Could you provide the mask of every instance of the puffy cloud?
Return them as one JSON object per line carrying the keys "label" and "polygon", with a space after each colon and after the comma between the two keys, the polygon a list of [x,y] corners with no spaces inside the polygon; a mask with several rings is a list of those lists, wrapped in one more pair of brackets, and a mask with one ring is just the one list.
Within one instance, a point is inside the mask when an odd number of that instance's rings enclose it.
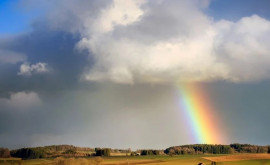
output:
{"label": "puffy cloud", "polygon": [[19,62],[25,61],[26,60],[26,56],[20,53],[18,53],[13,51],[5,50],[1,50],[0,48],[0,64],[15,64]]}
{"label": "puffy cloud", "polygon": [[24,63],[20,66],[20,72],[19,70],[18,75],[24,75],[29,76],[33,74],[45,73],[48,72],[47,64],[45,63],[37,62],[39,63],[34,64]]}
{"label": "puffy cloud", "polygon": [[134,0],[136,1],[128,0],[114,0],[112,4],[106,8],[101,10],[99,15],[94,24],[92,24],[93,28],[92,29],[93,33],[105,33],[113,30],[115,25],[116,26],[120,25],[125,26],[134,22],[143,14],[143,11],[138,7],[140,6],[146,2],[145,0]]}
{"label": "puffy cloud", "polygon": [[226,78],[234,82],[253,81],[267,79],[269,79],[270,75],[270,37],[270,21],[263,18],[257,15],[254,15],[249,17],[245,17],[236,22],[231,22],[223,20],[216,23],[215,26],[217,33],[214,44],[215,44],[215,54],[218,58],[218,60],[226,65],[228,74]]}
{"label": "puffy cloud", "polygon": [[[96,62],[84,76],[85,80],[96,81],[111,81],[121,83],[148,82],[152,83],[159,82],[194,81],[203,81],[226,80],[236,82],[241,82],[254,81],[264,79],[268,79],[270,75],[270,54],[269,43],[270,25],[269,21],[256,15],[243,18],[236,22],[232,22],[224,20],[215,22],[208,16],[204,14],[196,1],[191,2],[181,1],[167,1],[149,2],[142,8],[142,4],[138,3],[134,3],[137,8],[132,10],[138,12],[130,12],[128,16],[132,18],[138,18],[129,22],[119,21],[115,21],[112,27],[111,21],[107,17],[103,17],[105,11],[109,13],[116,8],[121,8],[127,4],[114,2],[107,10],[102,10],[101,15],[92,25],[99,26],[97,29],[104,29],[104,25],[108,25],[106,30],[98,33],[88,33],[82,32],[84,36],[78,45],[78,49],[87,49],[94,54]],[[123,10],[122,15],[126,15]],[[116,5],[124,5],[120,7]]]}
{"label": "puffy cloud", "polygon": [[41,101],[38,94],[34,92],[29,92],[21,91],[23,92],[11,93],[10,98],[0,98],[0,104],[1,106],[5,106],[14,109],[28,109],[41,105],[42,102]]}
{"label": "puffy cloud", "polygon": [[126,83],[130,84],[138,82],[156,83],[163,82],[167,82],[172,83],[180,81],[208,81],[225,80],[235,82],[244,82],[257,81],[270,78],[270,53],[269,46],[270,21],[257,15],[245,17],[235,22],[224,20],[214,21],[212,17],[204,13],[204,9],[209,5],[210,1],[208,0],[201,1],[197,0],[186,1],[168,0],[159,0],[155,1],[145,0],[130,0],[92,1],[84,0],[79,3],[77,1],[67,0],[69,1],[55,3],[55,10],[48,15],[52,27],[61,28],[68,31],[79,33],[81,38],[77,45],[77,49],[82,50],[88,50],[90,59],[94,61],[84,73],[83,78],[90,81],[112,81],[118,83]]}

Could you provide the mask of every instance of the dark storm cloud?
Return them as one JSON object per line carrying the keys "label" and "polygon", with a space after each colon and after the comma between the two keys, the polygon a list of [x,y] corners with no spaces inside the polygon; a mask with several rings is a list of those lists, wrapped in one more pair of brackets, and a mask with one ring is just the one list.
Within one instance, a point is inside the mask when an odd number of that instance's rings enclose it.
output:
{"label": "dark storm cloud", "polygon": [[38,75],[34,75],[30,77],[18,76],[19,67],[23,62],[19,62],[15,64],[10,64],[0,65],[1,68],[0,73],[0,90],[2,94],[6,92],[14,91],[27,90],[56,90],[70,88],[74,87],[78,82],[80,78],[81,73],[86,65],[90,65],[91,63],[89,59],[83,52],[79,52],[75,49],[75,45],[79,38],[77,35],[66,32],[43,28],[37,28],[32,32],[21,35],[8,40],[2,40],[0,45],[2,49],[4,49],[15,52],[19,52],[25,55],[28,63],[46,62],[51,72],[47,74]]}

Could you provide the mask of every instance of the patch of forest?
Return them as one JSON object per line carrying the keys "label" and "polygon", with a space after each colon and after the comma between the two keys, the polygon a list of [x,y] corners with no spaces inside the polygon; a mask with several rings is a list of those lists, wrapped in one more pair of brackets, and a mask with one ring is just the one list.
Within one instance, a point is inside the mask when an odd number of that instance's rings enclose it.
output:
{"label": "patch of forest", "polygon": [[7,148],[0,148],[0,157],[5,158],[12,157],[16,157],[26,159],[46,158],[57,157],[77,157],[100,156],[111,156],[111,153],[124,153],[128,156],[149,155],[162,155],[166,154],[171,156],[174,155],[184,155],[207,154],[222,154],[245,153],[270,153],[270,146],[262,146],[247,144],[241,144],[236,143],[228,145],[221,145],[201,144],[183,145],[170,147],[164,150],[160,150],[146,149],[141,150],[131,151],[131,149],[120,149],[102,148],[98,148],[78,147],[71,145],[54,145],[41,147],[23,148],[12,150],[11,151]]}

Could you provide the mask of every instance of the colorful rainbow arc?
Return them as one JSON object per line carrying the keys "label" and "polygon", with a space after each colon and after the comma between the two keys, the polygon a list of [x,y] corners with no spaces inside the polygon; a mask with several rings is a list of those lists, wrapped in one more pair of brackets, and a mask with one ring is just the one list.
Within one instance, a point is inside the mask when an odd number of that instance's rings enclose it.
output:
{"label": "colorful rainbow arc", "polygon": [[193,136],[193,138],[195,138],[196,143],[205,144],[219,144],[224,142],[224,138],[221,133],[221,129],[218,129],[218,124],[216,120],[218,117],[214,115],[214,111],[213,110],[210,106],[211,105],[209,101],[207,99],[206,95],[204,91],[200,89],[198,85],[190,84],[186,85],[180,84],[182,85],[177,85],[180,95],[181,107],[189,121],[192,130]]}

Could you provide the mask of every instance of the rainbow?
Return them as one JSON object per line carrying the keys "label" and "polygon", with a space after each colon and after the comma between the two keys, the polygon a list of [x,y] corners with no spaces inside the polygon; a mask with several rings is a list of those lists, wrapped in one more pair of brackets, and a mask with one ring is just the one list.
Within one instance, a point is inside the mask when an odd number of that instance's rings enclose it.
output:
{"label": "rainbow", "polygon": [[182,115],[186,118],[188,122],[188,126],[191,130],[193,142],[203,144],[217,144],[224,143],[224,137],[221,133],[221,129],[218,128],[219,123],[217,121],[218,117],[215,113],[215,111],[211,108],[211,104],[207,97],[207,96],[204,91],[200,88],[198,84],[186,84],[184,85],[182,84],[177,86],[180,96],[180,106],[183,113]]}

